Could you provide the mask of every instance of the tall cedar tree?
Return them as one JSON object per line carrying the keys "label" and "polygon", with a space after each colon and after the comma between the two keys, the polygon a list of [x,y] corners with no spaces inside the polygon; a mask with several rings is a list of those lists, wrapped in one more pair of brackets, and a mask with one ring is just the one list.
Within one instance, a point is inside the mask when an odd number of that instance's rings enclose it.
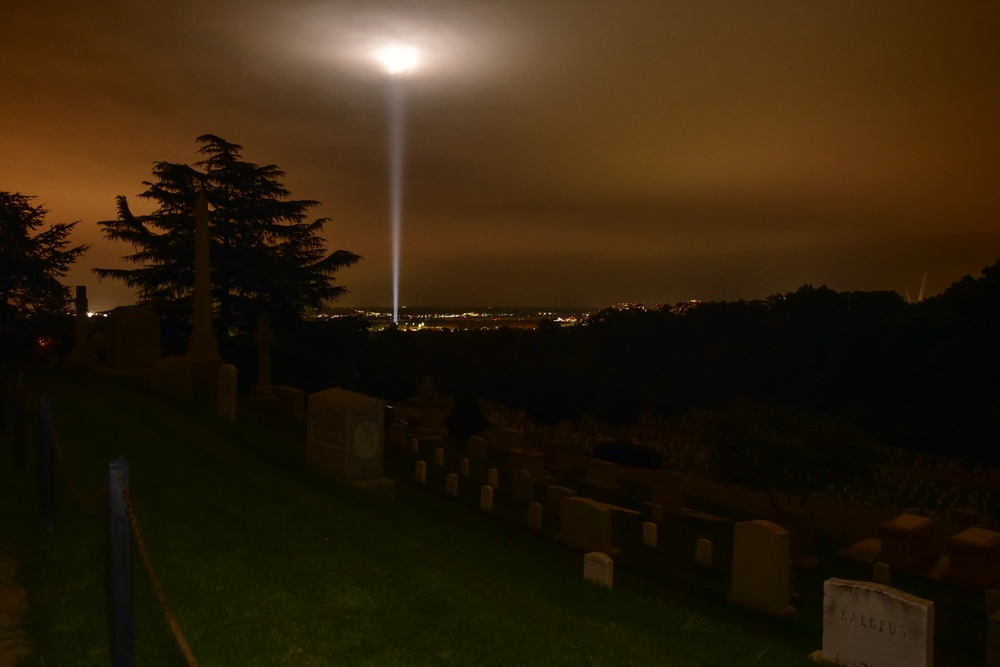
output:
{"label": "tall cedar tree", "polygon": [[33,337],[43,335],[53,316],[64,312],[70,300],[69,291],[59,282],[68,269],[90,246],[84,244],[68,247],[68,237],[77,223],[56,223],[41,231],[47,211],[43,207],[31,204],[34,197],[0,190],[0,267],[0,344],[4,355],[17,355],[25,352]]}
{"label": "tall cedar tree", "polygon": [[192,166],[156,161],[153,170],[154,182],[142,181],[146,189],[139,197],[156,202],[158,208],[150,215],[133,215],[124,196],[117,196],[118,219],[100,222],[108,239],[126,241],[137,251],[123,258],[139,267],[132,269],[93,269],[100,278],[111,278],[137,289],[139,301],[166,316],[191,317],[194,276],[194,201],[203,189],[209,202],[211,276],[213,301],[216,306],[220,332],[251,330],[256,315],[267,315],[279,320],[297,319],[307,312],[339,298],[347,289],[333,284],[336,272],[360,261],[360,256],[340,249],[327,255],[321,232],[328,218],[306,221],[308,211],[320,202],[286,199],[291,195],[280,180],[286,174],[274,164],[261,166],[242,160],[242,147],[209,134],[198,137],[204,159]]}

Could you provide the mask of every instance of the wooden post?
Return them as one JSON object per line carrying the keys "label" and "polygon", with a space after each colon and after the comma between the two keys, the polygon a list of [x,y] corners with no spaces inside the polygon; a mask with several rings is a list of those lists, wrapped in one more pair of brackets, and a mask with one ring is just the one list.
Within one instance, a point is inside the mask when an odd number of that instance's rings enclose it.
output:
{"label": "wooden post", "polygon": [[25,463],[24,422],[25,404],[23,375],[19,373],[15,376],[14,397],[14,459],[15,467],[19,469],[23,468]]}
{"label": "wooden post", "polygon": [[52,416],[51,399],[43,396],[40,400],[39,412],[40,418],[40,433],[39,479],[41,522],[42,530],[47,533],[51,533],[53,529],[54,517],[54,430]]}
{"label": "wooden post", "polygon": [[109,462],[108,495],[109,505],[110,569],[110,583],[109,590],[111,618],[111,667],[134,667],[134,621],[133,617],[130,542],[130,526],[124,494],[129,484],[129,465],[124,459],[119,458]]}

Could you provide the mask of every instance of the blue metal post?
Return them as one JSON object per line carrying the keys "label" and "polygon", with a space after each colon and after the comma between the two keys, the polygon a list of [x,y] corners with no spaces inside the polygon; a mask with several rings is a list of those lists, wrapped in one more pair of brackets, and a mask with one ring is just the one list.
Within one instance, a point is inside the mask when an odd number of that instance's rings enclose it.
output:
{"label": "blue metal post", "polygon": [[132,595],[130,540],[130,525],[124,496],[129,484],[129,465],[124,459],[119,458],[109,462],[108,494],[109,504],[110,553],[111,656],[113,667],[134,667],[134,625]]}

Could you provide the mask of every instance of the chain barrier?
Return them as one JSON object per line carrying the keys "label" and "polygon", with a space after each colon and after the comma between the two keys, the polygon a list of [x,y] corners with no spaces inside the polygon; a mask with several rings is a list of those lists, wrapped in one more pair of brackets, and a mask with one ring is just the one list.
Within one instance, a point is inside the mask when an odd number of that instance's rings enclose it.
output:
{"label": "chain barrier", "polygon": [[133,507],[131,497],[123,476],[119,474],[117,480],[122,496],[134,539],[138,549],[145,570],[163,614],[180,649],[190,667],[198,667],[198,663],[193,654],[182,632],[159,580],[154,570],[149,553],[144,541]]}

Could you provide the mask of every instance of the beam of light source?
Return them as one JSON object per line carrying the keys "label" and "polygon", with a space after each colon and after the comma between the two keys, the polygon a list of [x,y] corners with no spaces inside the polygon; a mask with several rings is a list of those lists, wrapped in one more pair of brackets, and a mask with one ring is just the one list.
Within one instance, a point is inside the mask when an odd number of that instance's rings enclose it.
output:
{"label": "beam of light source", "polygon": [[390,173],[392,267],[393,273],[393,323],[398,323],[400,261],[401,247],[403,190],[403,172],[405,137],[405,121],[404,117],[405,101],[403,78],[414,70],[419,60],[419,54],[414,48],[403,46],[388,46],[375,54],[378,59],[392,78],[390,82],[389,119],[389,151]]}
{"label": "beam of light source", "polygon": [[391,83],[389,125],[389,140],[391,219],[392,264],[393,272],[393,323],[398,323],[400,264],[401,248],[403,191],[403,167],[405,138],[404,109],[405,103],[404,90],[401,79],[395,78]]}
{"label": "beam of light source", "polygon": [[399,76],[408,74],[414,71],[419,62],[419,54],[417,50],[411,47],[400,45],[396,45],[386,47],[377,52],[376,56],[382,64],[388,74],[395,76]]}

